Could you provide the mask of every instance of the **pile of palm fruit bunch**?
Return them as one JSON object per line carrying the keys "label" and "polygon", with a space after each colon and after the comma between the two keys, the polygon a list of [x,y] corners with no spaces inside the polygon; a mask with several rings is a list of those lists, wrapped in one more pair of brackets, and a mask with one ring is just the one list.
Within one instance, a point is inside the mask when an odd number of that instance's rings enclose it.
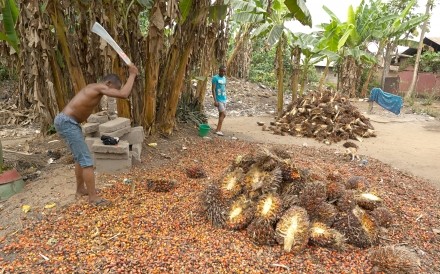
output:
{"label": "pile of palm fruit bunch", "polygon": [[247,234],[252,241],[259,245],[282,245],[285,252],[298,252],[304,249],[308,244],[341,249],[347,244],[363,248],[369,247],[377,244],[380,228],[389,226],[392,220],[392,216],[387,208],[383,206],[382,199],[374,194],[366,192],[369,184],[365,177],[355,176],[344,182],[338,173],[326,174],[317,174],[308,169],[303,169],[296,166],[290,153],[275,147],[271,149],[260,147],[258,152],[237,157],[219,178],[208,183],[201,196],[201,204],[205,217],[213,226],[235,230],[246,230]]}
{"label": "pile of palm fruit bunch", "polygon": [[364,117],[355,106],[351,104],[349,100],[338,92],[329,90],[323,91],[313,91],[303,96],[298,98],[288,105],[287,109],[279,119],[271,123],[268,129],[279,135],[288,135],[313,138],[328,144],[350,139],[361,141],[362,138],[375,137],[374,128],[370,122],[369,118]]}

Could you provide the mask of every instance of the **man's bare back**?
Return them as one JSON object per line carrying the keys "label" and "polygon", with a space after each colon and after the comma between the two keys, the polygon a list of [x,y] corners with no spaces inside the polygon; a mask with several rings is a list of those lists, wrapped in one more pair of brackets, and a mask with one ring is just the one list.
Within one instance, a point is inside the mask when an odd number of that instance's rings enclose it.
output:
{"label": "man's bare back", "polygon": [[63,113],[72,117],[79,123],[84,122],[91,114],[95,108],[99,103],[103,95],[100,91],[108,86],[104,85],[106,84],[96,83],[94,84],[90,84],[83,88],[66,106],[63,110]]}
{"label": "man's bare back", "polygon": [[73,118],[79,123],[84,122],[91,114],[95,108],[99,103],[103,95],[116,98],[126,98],[130,95],[133,84],[135,78],[138,73],[138,69],[133,65],[129,65],[129,72],[130,74],[126,83],[122,88],[120,86],[116,86],[110,81],[100,83],[96,83],[90,84],[85,87],[77,94],[74,97],[65,107],[62,112],[69,116]]}

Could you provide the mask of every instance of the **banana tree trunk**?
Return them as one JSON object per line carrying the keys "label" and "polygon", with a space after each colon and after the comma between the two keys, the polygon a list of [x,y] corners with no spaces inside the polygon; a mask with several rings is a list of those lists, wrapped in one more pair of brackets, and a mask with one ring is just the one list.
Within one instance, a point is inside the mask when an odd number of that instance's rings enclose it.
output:
{"label": "banana tree trunk", "polygon": [[[377,61],[376,63],[373,64],[369,71],[365,81],[362,87],[361,92],[361,96],[365,98],[368,90],[368,86],[371,80],[372,75],[373,75],[376,73],[378,65]],[[376,59],[377,60],[378,60],[384,49],[385,45],[384,41],[379,44],[379,47],[375,57]]]}
{"label": "banana tree trunk", "polygon": [[212,43],[215,39],[214,32],[208,31],[206,43],[204,43],[203,48],[201,59],[200,69],[199,74],[205,78],[197,81],[196,98],[195,110],[199,111],[203,111],[205,98],[207,87],[208,77],[211,70],[212,63],[213,49]]}
{"label": "banana tree trunk", "polygon": [[353,56],[345,56],[343,60],[343,61],[340,73],[339,87],[341,92],[349,97],[350,97],[354,96],[356,89],[357,73],[357,69],[355,60]]}
{"label": "banana tree trunk", "polygon": [[297,98],[297,94],[299,81],[300,67],[300,61],[301,51],[300,47],[297,46],[292,49],[292,66],[293,70],[291,79],[292,97],[292,101],[295,101]]}
{"label": "banana tree trunk", "polygon": [[277,86],[277,111],[279,119],[281,117],[283,112],[284,98],[283,82],[284,76],[283,55],[283,51],[284,35],[282,35],[279,40],[276,49],[276,64]]}
{"label": "banana tree trunk", "polygon": [[164,15],[160,9],[161,5],[165,5],[164,0],[156,0],[150,12],[150,16],[149,20],[150,24],[147,39],[146,64],[145,77],[145,95],[144,100],[145,100],[142,113],[143,119],[143,127],[148,130],[152,128],[156,118],[157,85],[159,76],[160,61],[162,48],[164,47],[164,30],[165,22]]}
{"label": "banana tree trunk", "polygon": [[66,85],[66,80],[65,82],[62,75],[62,71],[57,62],[55,58],[56,54],[52,51],[51,50],[51,54],[48,56],[54,81],[53,85],[54,83],[55,98],[57,102],[57,105],[60,110],[64,109],[64,108],[69,97],[68,91]]}
{"label": "banana tree trunk", "polygon": [[185,73],[191,52],[195,43],[195,38],[201,27],[205,27],[208,13],[209,1],[207,0],[198,1],[192,2],[192,10],[195,11],[191,13],[183,24],[182,27],[177,29],[175,36],[174,43],[171,47],[169,57],[165,71],[161,78],[160,88],[162,95],[162,101],[163,105],[160,108],[158,124],[159,130],[165,134],[170,135],[173,131],[176,121],[175,117],[177,109],[178,101],[180,95],[184,80]]}
{"label": "banana tree trunk", "polygon": [[66,34],[67,29],[65,25],[62,13],[60,10],[59,1],[51,0],[48,4],[47,10],[51,18],[54,25],[55,30],[58,41],[72,81],[73,88],[75,93],[77,93],[86,86],[86,84],[82,70],[79,64],[76,52],[71,49],[71,42],[68,38]]}
{"label": "banana tree trunk", "polygon": [[246,24],[241,27],[237,35],[235,46],[232,53],[228,59],[227,64],[227,72],[228,76],[233,76],[239,78],[246,78],[250,61],[250,36],[253,29],[253,24]]}
{"label": "banana tree trunk", "polygon": [[300,89],[300,96],[303,96],[304,92],[306,89],[307,84],[308,80],[308,76],[309,70],[308,72],[309,64],[309,60],[306,56],[306,60],[305,58],[302,71],[302,81]]}
{"label": "banana tree trunk", "polygon": [[[30,108],[39,115],[36,121],[40,123],[41,132],[45,133],[49,127],[53,122],[53,119],[59,110],[57,104],[56,94],[64,94],[64,91],[56,81],[61,81],[62,74],[58,72],[54,63],[56,59],[55,53],[57,47],[56,40],[49,28],[40,28],[41,25],[51,25],[50,16],[43,15],[38,1],[23,0],[20,4],[20,9],[21,13],[19,17],[18,28],[20,35],[19,68],[19,88],[22,92],[20,94],[19,107],[23,109]],[[59,79],[53,79],[54,74]],[[51,73],[54,68],[56,73]],[[62,82],[66,83],[65,78]],[[63,99],[59,98],[60,102]]]}
{"label": "banana tree trunk", "polygon": [[330,61],[327,57],[326,64],[325,68],[321,76],[319,83],[318,90],[321,91],[324,83],[327,77],[329,70]]}

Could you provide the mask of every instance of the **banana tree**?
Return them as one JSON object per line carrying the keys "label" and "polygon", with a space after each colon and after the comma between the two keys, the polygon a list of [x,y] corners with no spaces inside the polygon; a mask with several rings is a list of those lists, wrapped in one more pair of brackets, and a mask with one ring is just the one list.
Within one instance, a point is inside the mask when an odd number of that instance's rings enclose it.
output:
{"label": "banana tree", "polygon": [[302,81],[300,90],[299,95],[302,96],[306,88],[307,83],[308,79],[308,74],[309,70],[313,68],[315,64],[319,62],[325,58],[321,51],[318,47],[319,39],[313,34],[297,33],[292,41],[291,47],[300,49],[303,56],[302,69],[302,73],[301,77]]}
{"label": "banana tree", "polygon": [[255,24],[251,23],[245,23],[240,26],[237,30],[235,34],[234,48],[232,52],[228,58],[226,66],[227,66],[227,76],[233,76],[239,78],[247,78],[248,74],[248,69],[250,61],[251,47],[251,34],[255,27]]}
{"label": "banana tree", "polygon": [[[173,42],[168,53],[166,61],[167,66],[164,71],[159,82],[160,100],[158,121],[159,130],[164,134],[169,135],[173,132],[176,122],[175,118],[178,104],[184,80],[187,65],[189,62],[191,53],[196,42],[197,34],[201,32],[201,28],[205,27],[208,18],[210,2],[206,0],[201,1],[190,1],[187,16],[183,16],[184,22],[180,26],[173,36]],[[194,11],[189,14],[189,10]]]}
{"label": "banana tree", "polygon": [[284,102],[283,101],[283,86],[284,72],[282,63],[283,61],[284,48],[286,41],[286,35],[289,31],[283,24],[288,20],[298,20],[304,25],[312,25],[310,14],[303,0],[288,0],[284,1],[278,0],[266,2],[261,0],[255,0],[252,2],[246,2],[246,9],[235,16],[236,20],[238,18],[250,20],[259,24],[253,34],[253,37],[265,37],[265,42],[268,47],[276,47],[276,52],[275,69],[278,83],[277,87],[278,91],[277,100],[277,110],[278,116],[282,115]]}
{"label": "banana tree", "polygon": [[[398,14],[393,14],[393,11],[389,10],[389,6],[384,4],[379,1],[375,1],[371,3],[371,13],[380,13],[384,15],[377,19],[375,24],[376,28],[372,32],[372,36],[378,43],[378,50],[375,57],[377,59],[383,52],[386,45],[390,45],[391,41],[391,47],[398,41],[401,36],[418,25],[425,20],[426,16],[418,16],[411,18],[406,17],[417,1],[413,0],[409,2],[404,10]],[[369,72],[364,83],[360,94],[365,97],[371,77],[376,71],[378,63],[375,62]],[[386,77],[385,68],[382,79]],[[389,51],[386,52],[389,56]]]}
{"label": "banana tree", "polygon": [[366,62],[371,64],[374,59],[372,55],[367,52],[367,45],[372,39],[372,31],[378,15],[372,14],[368,6],[362,1],[360,5],[355,11],[351,5],[348,9],[348,17],[346,22],[341,22],[333,12],[325,6],[323,8],[330,16],[332,20],[330,24],[323,26],[333,33],[333,40],[332,47],[339,48],[338,52],[342,60],[340,64],[338,79],[338,85],[342,93],[353,96],[358,88],[361,70],[361,64]]}
{"label": "banana tree", "polygon": [[339,42],[338,37],[339,36],[334,34],[337,33],[337,24],[334,20],[331,24],[324,24],[320,25],[323,31],[318,31],[317,34],[320,38],[317,46],[321,51],[321,53],[324,57],[326,61],[326,65],[324,71],[321,76],[319,83],[318,89],[321,90],[328,74],[331,63],[337,63],[340,57],[338,53],[342,45],[337,42]]}
{"label": "banana tree", "polygon": [[[165,0],[155,0],[151,7],[149,9],[149,28],[146,43],[147,51],[146,49],[145,80],[144,101],[142,111],[142,124],[145,129],[151,130],[156,118],[157,85],[159,78],[160,60],[162,55],[165,42],[165,27],[167,7]],[[178,15],[174,14],[173,17]]]}

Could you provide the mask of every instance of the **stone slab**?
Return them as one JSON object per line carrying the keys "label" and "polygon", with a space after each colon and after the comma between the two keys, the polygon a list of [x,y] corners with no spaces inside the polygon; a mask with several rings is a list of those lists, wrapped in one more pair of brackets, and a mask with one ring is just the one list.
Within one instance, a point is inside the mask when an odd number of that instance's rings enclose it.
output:
{"label": "stone slab", "polygon": [[109,121],[99,125],[99,130],[101,134],[111,133],[112,132],[128,127],[132,126],[131,125],[130,119],[119,117],[117,118]]}
{"label": "stone slab", "polygon": [[129,145],[128,142],[124,141],[118,141],[120,142],[116,145],[104,145],[100,139],[94,142],[92,146],[92,151],[95,153],[105,153],[124,154],[128,154],[129,149]]}
{"label": "stone slab", "polygon": [[84,134],[88,134],[96,132],[99,130],[99,125],[101,124],[97,123],[84,123],[86,124],[82,125],[82,130]]}
{"label": "stone slab", "polygon": [[101,153],[95,152],[94,155],[95,159],[99,160],[100,159],[118,160],[125,160],[129,158],[129,153],[120,154],[108,153]]}
{"label": "stone slab", "polygon": [[97,123],[101,124],[109,121],[109,118],[106,112],[101,112],[93,114],[92,114],[88,117],[87,122],[90,123]]}
{"label": "stone slab", "polygon": [[102,133],[101,136],[104,135],[112,137],[116,137],[120,138],[125,135],[131,131],[131,127],[129,126],[112,132]]}
{"label": "stone slab", "polygon": [[126,134],[121,137],[121,140],[123,140],[127,141],[130,145],[142,143],[144,139],[145,135],[144,134],[144,130],[142,126],[137,126],[139,127],[132,127],[129,133]]}
{"label": "stone slab", "polygon": [[141,160],[140,155],[139,155],[135,152],[134,151],[130,151],[130,157],[132,160],[132,164],[137,164],[141,163]]}
{"label": "stone slab", "polygon": [[93,150],[93,144],[97,141],[101,141],[99,137],[85,137],[85,141],[88,147],[90,153],[91,152],[92,154]]}
{"label": "stone slab", "polygon": [[142,152],[142,145],[141,143],[139,144],[134,144],[130,146],[130,151],[132,151],[138,154],[139,156],[139,158]]}
{"label": "stone slab", "polygon": [[131,157],[126,159],[120,159],[122,160],[113,159],[96,159],[95,166],[96,172],[113,173],[129,171],[132,165]]}

